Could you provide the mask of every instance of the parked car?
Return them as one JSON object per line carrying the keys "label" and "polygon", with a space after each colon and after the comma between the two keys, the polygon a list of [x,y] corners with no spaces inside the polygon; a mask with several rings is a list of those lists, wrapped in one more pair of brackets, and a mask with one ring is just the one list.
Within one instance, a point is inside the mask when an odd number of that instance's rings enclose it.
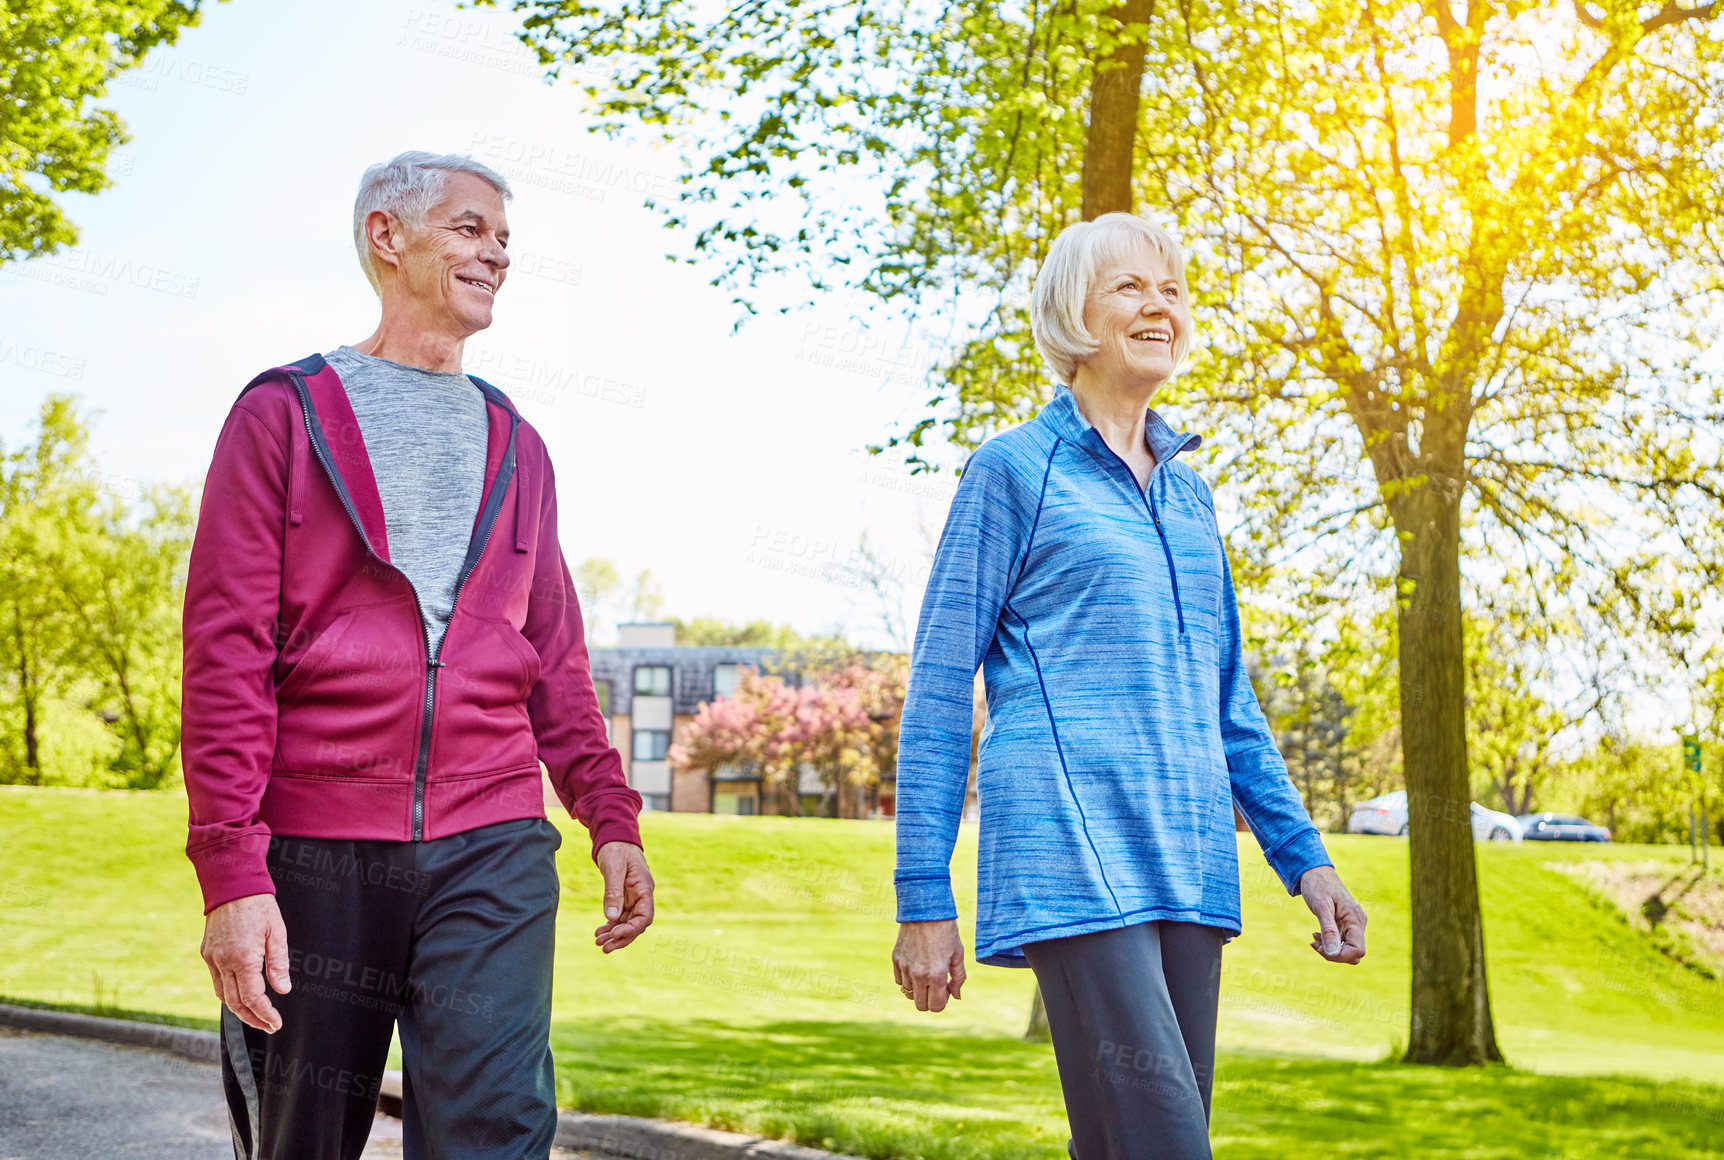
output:
{"label": "parked car", "polygon": [[1590,822],[1579,816],[1546,812],[1522,815],[1517,819],[1522,825],[1527,840],[1607,842],[1612,840],[1611,832],[1607,828]]}
{"label": "parked car", "polygon": [[[1409,829],[1406,791],[1395,791],[1357,804],[1350,815],[1347,827],[1349,833],[1393,835],[1405,835]],[[1521,841],[1524,833],[1521,823],[1514,816],[1486,808],[1473,801],[1470,805],[1474,839]]]}
{"label": "parked car", "polygon": [[1355,805],[1349,818],[1346,832],[1362,834],[1406,835],[1408,814],[1406,791],[1395,791]]}
{"label": "parked car", "polygon": [[1489,809],[1473,801],[1471,806],[1473,835],[1475,839],[1523,841],[1524,829],[1518,819],[1509,814]]}

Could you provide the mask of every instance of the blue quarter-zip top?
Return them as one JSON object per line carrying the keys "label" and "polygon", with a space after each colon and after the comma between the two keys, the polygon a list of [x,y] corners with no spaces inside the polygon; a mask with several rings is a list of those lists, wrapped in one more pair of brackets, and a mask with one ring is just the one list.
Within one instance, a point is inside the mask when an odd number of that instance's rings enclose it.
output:
{"label": "blue quarter-zip top", "polygon": [[1195,922],[1240,931],[1234,808],[1237,804],[1285,888],[1296,893],[1301,874],[1330,860],[1287,774],[1246,674],[1235,593],[1207,485],[1178,456],[1201,442],[1147,413],[1145,438],[1157,464],[1144,488],[1078,409],[1064,386],[1033,421],[991,439],[971,457],[955,494],[921,610],[900,737],[897,791],[897,887],[900,922],[955,918],[949,870],[969,774],[973,676],[983,671],[989,713],[976,760],[981,814],[975,956],[983,962],[1022,967],[1024,944],[1155,920]]}

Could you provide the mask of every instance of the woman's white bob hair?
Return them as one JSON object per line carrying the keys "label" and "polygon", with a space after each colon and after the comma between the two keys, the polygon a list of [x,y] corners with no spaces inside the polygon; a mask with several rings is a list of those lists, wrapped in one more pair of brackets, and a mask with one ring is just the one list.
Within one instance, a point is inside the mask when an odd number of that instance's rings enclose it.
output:
{"label": "woman's white bob hair", "polygon": [[[1112,212],[1065,228],[1055,239],[1036,276],[1030,302],[1032,332],[1036,346],[1058,382],[1070,385],[1079,362],[1098,351],[1101,343],[1083,325],[1084,307],[1099,268],[1116,261],[1134,259],[1144,246],[1164,264],[1178,284],[1181,300],[1188,303],[1184,256],[1179,244],[1168,231],[1132,213]],[[1184,359],[1193,341],[1189,325],[1177,331],[1172,352],[1176,363]]]}
{"label": "woman's white bob hair", "polygon": [[374,290],[381,294],[381,285],[364,223],[371,212],[381,210],[392,214],[412,229],[422,228],[427,212],[443,198],[448,174],[470,173],[491,185],[506,202],[512,198],[512,190],[502,176],[467,155],[406,151],[386,162],[370,166],[363,175],[354,207],[353,224],[354,239],[361,267]]}

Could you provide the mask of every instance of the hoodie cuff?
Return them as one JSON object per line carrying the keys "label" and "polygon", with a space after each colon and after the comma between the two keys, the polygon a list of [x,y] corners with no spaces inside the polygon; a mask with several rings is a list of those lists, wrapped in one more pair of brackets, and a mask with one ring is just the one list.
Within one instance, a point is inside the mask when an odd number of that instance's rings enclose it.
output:
{"label": "hoodie cuff", "polygon": [[276,889],[267,867],[267,855],[270,836],[266,830],[247,834],[233,839],[188,850],[188,857],[193,865],[203,898],[205,916],[227,902],[254,895],[275,895]]}
{"label": "hoodie cuff", "polygon": [[1283,844],[1266,857],[1283,882],[1289,894],[1295,896],[1300,893],[1299,884],[1304,873],[1318,866],[1332,866],[1333,862],[1327,853],[1319,833],[1314,828],[1305,831],[1295,838]]}
{"label": "hoodie cuff", "polygon": [[580,803],[589,814],[585,820],[592,842],[592,855],[595,859],[600,848],[609,842],[618,841],[644,848],[637,819],[642,805],[639,793],[625,786],[599,791]]}
{"label": "hoodie cuff", "polygon": [[898,904],[896,921],[900,923],[955,920],[957,914],[949,876],[899,878],[895,883]]}

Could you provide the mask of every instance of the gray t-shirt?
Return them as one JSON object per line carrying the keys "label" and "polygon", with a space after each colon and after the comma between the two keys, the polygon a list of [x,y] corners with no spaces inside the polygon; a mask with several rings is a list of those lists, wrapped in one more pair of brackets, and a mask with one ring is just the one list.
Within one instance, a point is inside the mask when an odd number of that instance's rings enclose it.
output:
{"label": "gray t-shirt", "polygon": [[344,345],[324,356],[340,377],[357,419],[382,502],[391,562],[406,574],[417,593],[432,650],[436,650],[452,614],[457,581],[469,544],[482,497],[487,454],[488,423],[483,395],[465,374],[434,372],[366,355]]}

